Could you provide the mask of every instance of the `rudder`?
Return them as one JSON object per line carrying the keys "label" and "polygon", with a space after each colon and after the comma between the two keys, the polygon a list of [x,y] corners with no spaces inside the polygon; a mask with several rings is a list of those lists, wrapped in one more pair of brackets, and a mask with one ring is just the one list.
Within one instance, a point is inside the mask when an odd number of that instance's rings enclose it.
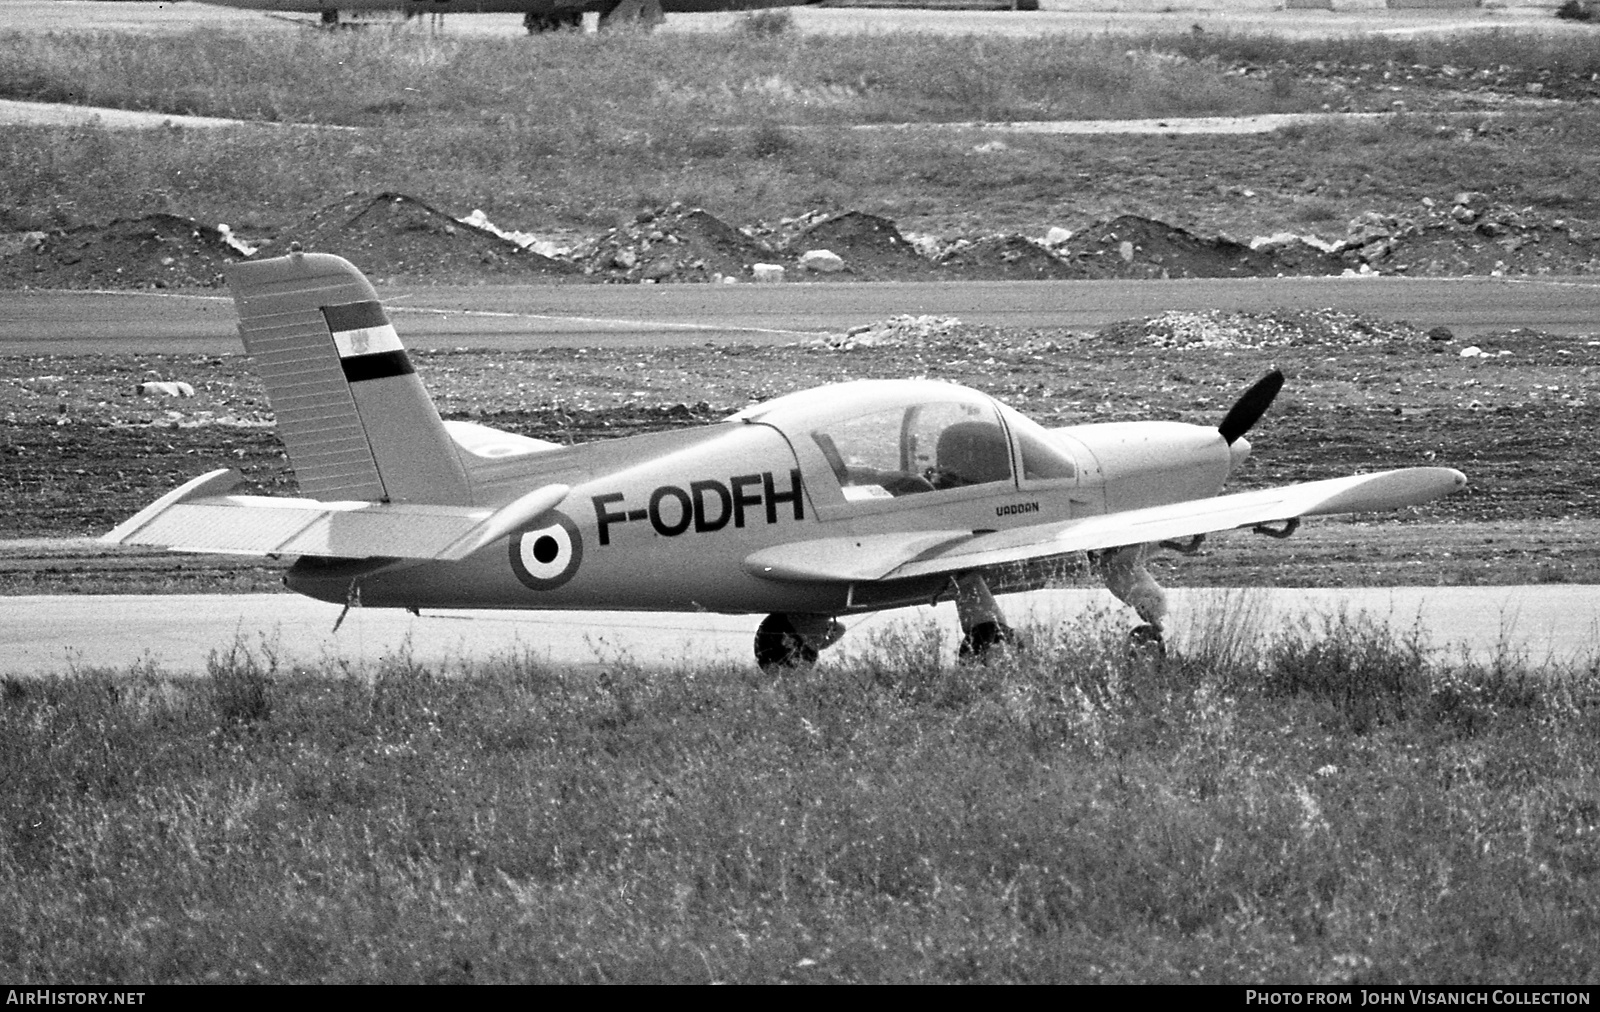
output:
{"label": "rudder", "polygon": [[472,503],[471,485],[457,449],[371,285],[352,263],[333,255],[294,252],[282,257],[234,264],[226,274],[240,317],[239,332],[277,416],[278,430],[303,493],[312,498],[462,505]]}

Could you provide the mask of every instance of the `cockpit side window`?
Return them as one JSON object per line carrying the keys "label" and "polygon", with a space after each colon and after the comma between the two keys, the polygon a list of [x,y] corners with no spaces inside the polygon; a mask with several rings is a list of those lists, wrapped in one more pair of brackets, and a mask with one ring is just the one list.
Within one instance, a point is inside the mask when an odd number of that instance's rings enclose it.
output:
{"label": "cockpit side window", "polygon": [[887,498],[1012,480],[1010,449],[994,409],[982,404],[956,401],[924,403],[872,413],[835,423],[810,433],[838,480],[847,501]]}

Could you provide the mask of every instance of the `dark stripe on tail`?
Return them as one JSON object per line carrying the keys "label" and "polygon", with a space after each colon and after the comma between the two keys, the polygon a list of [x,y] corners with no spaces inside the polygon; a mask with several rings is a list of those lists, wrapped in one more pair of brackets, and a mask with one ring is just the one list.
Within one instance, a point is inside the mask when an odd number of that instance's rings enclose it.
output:
{"label": "dark stripe on tail", "polygon": [[347,357],[340,360],[345,378],[352,383],[361,381],[413,374],[415,371],[405,351],[397,351]]}

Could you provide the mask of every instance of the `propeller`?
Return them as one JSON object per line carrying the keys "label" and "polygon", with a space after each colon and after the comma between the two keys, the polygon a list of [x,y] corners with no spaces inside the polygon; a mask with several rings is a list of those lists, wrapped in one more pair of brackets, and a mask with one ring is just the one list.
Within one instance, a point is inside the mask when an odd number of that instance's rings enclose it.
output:
{"label": "propeller", "polygon": [[1280,370],[1274,369],[1245,392],[1227,413],[1218,428],[1226,443],[1231,446],[1255,425],[1267,410],[1283,386],[1285,378]]}

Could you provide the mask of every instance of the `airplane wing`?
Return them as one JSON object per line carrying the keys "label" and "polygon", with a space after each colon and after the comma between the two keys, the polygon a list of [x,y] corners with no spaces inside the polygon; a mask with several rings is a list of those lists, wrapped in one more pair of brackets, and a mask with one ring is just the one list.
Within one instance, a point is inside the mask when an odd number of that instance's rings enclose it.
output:
{"label": "airplane wing", "polygon": [[1042,557],[1173,539],[1315,515],[1389,510],[1425,502],[1465,486],[1465,475],[1450,468],[1410,468],[1267,489],[985,533],[955,530],[871,535],[823,539],[778,546],[753,553],[744,560],[744,569],[754,575],[779,582],[858,582],[897,579],[968,570]]}
{"label": "airplane wing", "polygon": [[351,558],[459,559],[515,530],[557,505],[571,489],[559,483],[542,487],[499,509],[249,496],[226,494],[244,480],[237,470],[221,469],[201,476],[172,491],[102,537],[103,543],[159,546],[181,551],[252,555],[302,555]]}

